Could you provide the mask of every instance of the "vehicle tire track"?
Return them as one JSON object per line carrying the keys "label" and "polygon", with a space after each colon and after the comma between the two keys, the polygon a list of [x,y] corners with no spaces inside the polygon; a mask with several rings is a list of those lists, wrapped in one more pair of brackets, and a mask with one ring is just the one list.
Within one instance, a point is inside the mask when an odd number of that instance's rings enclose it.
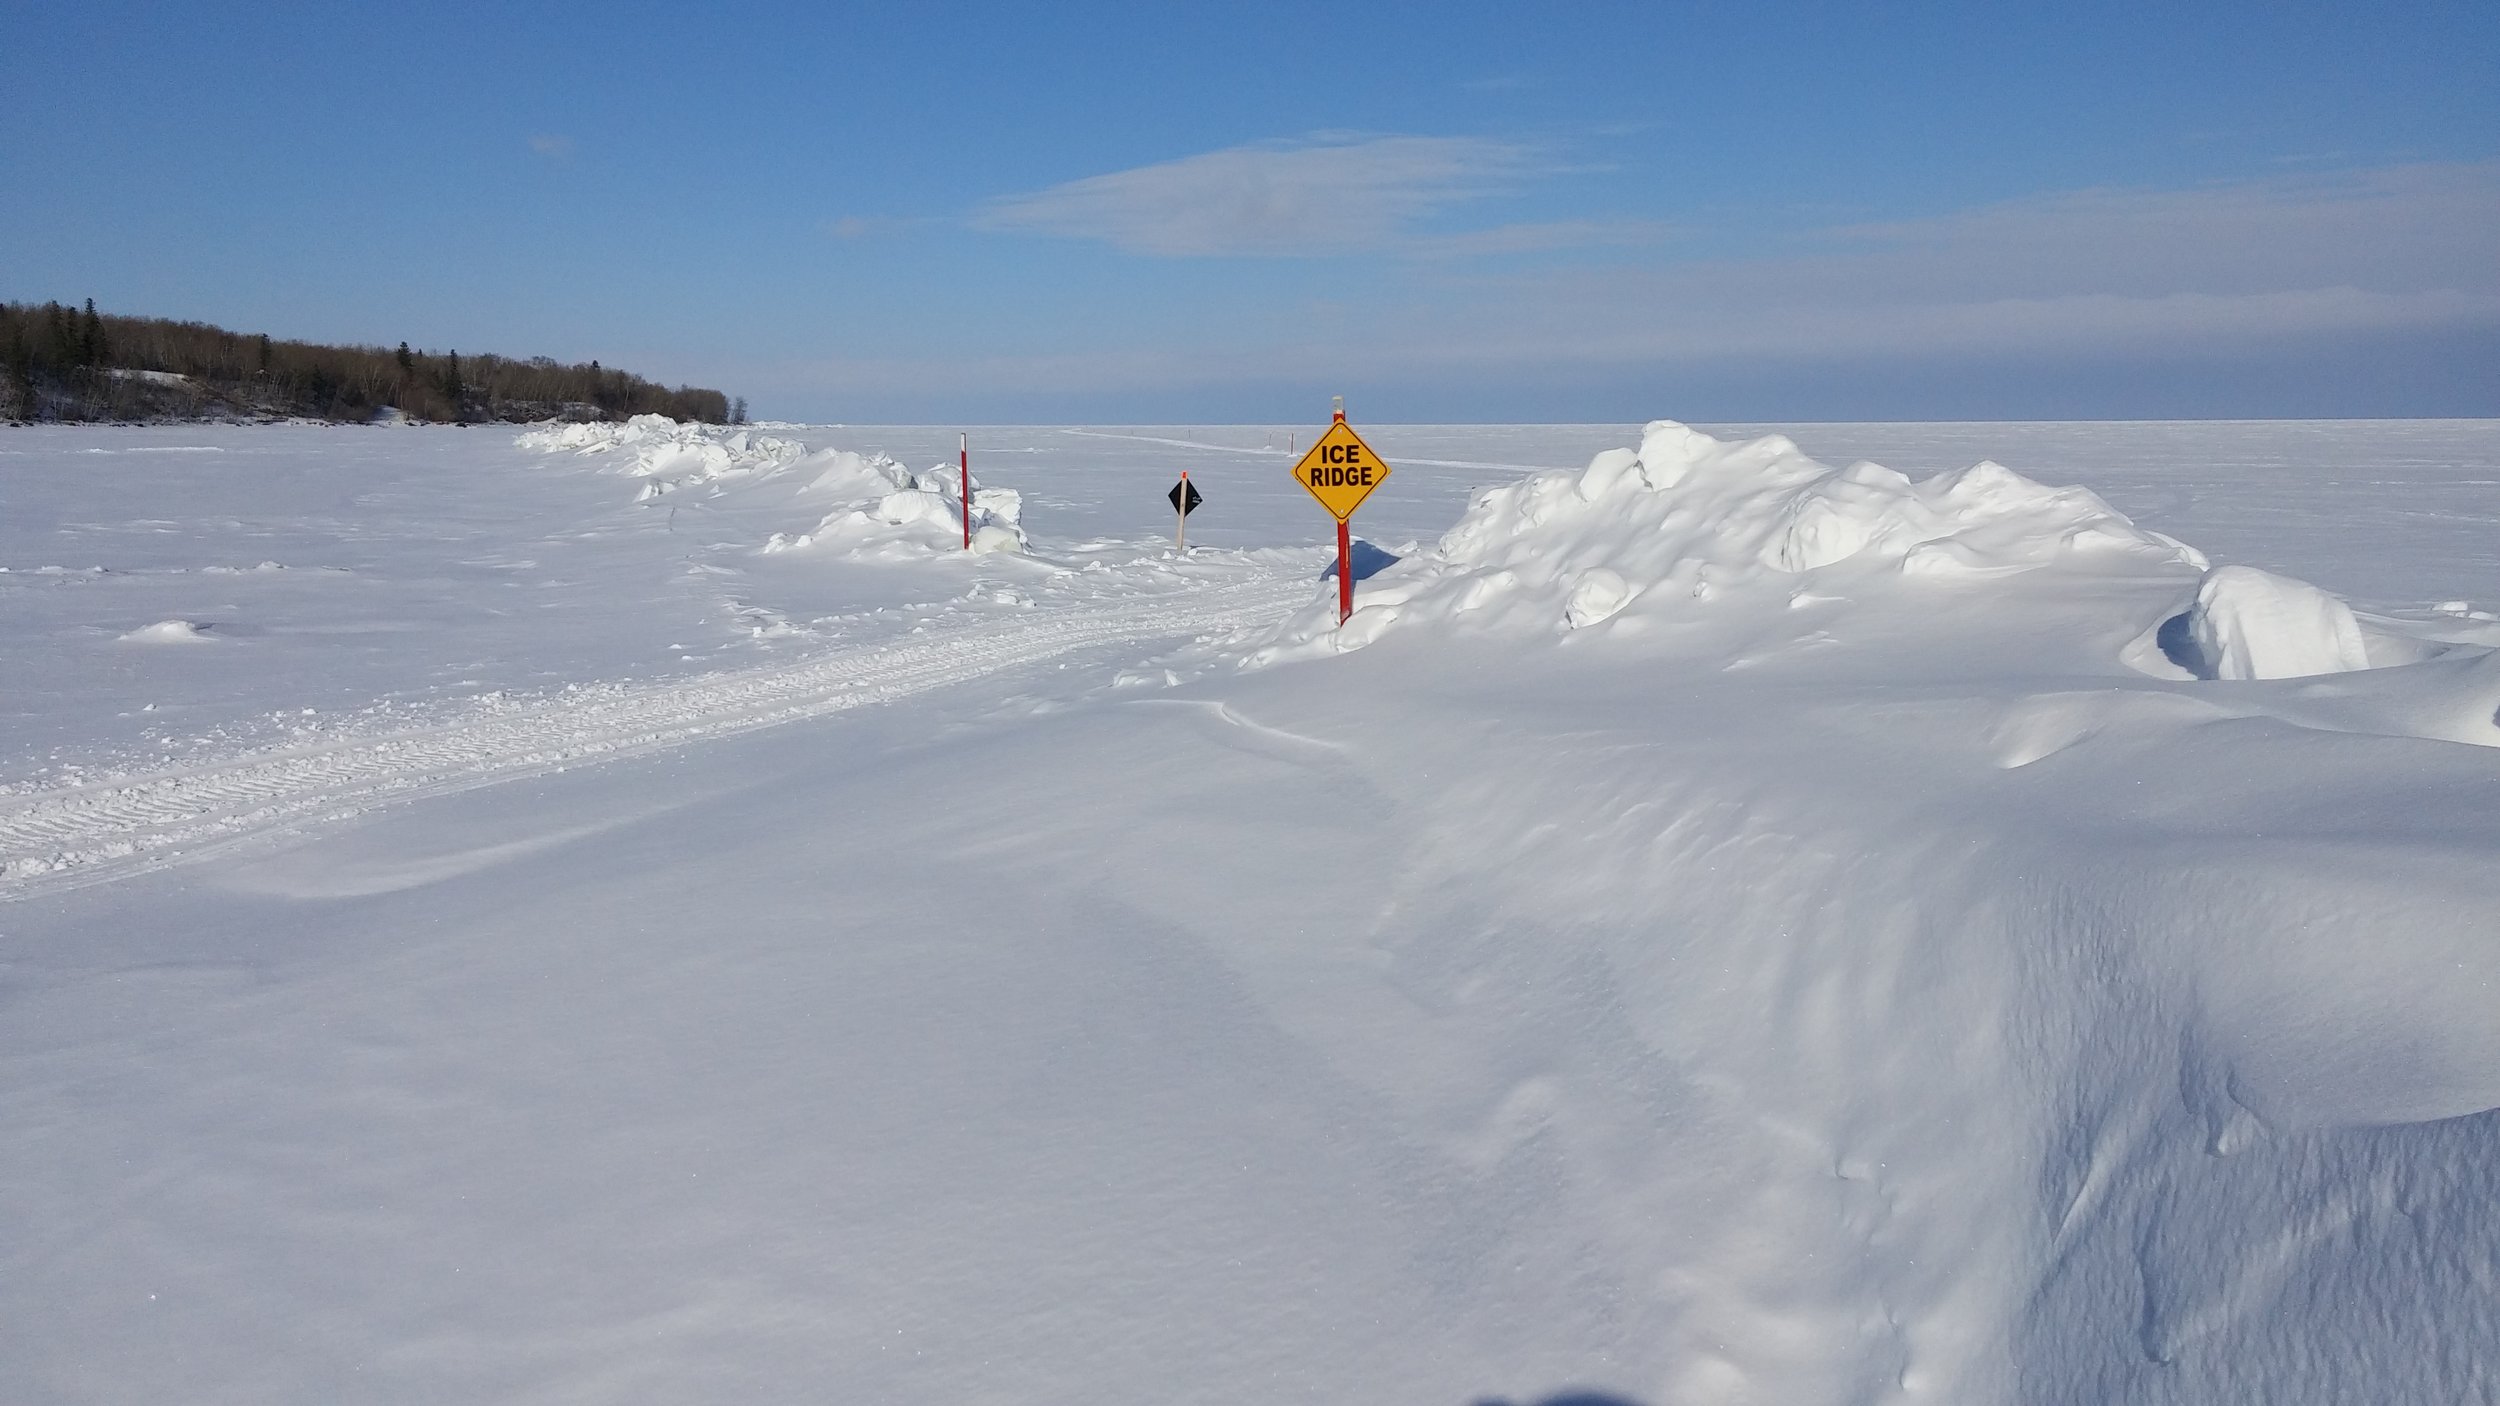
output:
{"label": "vehicle tire track", "polygon": [[460,790],[585,761],[638,754],[901,698],[1099,647],[1200,636],[1272,620],[1310,595],[1307,580],[1263,578],[1185,593],[1068,608],[917,633],[791,664],[663,682],[595,684],[504,705],[486,716],[355,739],[270,750],[0,799],[0,900],[148,868],[292,825],[345,817],[380,802]]}

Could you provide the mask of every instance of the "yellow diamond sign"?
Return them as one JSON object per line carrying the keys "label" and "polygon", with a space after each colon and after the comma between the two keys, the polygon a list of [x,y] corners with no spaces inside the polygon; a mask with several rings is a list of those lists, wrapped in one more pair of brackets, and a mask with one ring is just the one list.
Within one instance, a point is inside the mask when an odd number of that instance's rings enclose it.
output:
{"label": "yellow diamond sign", "polygon": [[1391,470],[1347,424],[1340,420],[1332,424],[1295,466],[1293,476],[1340,521],[1347,520],[1371,492],[1390,475]]}

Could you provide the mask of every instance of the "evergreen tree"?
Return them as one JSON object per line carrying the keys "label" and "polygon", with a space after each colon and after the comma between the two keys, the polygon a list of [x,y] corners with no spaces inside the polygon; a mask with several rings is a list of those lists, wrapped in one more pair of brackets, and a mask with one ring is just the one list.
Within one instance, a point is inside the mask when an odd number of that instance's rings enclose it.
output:
{"label": "evergreen tree", "polygon": [[[716,424],[745,417],[720,391],[683,386],[672,389],[600,363],[566,365],[544,356],[518,362],[495,356],[429,356],[408,346],[322,346],[226,331],[206,324],[102,315],[89,302],[0,305],[0,414],[61,420],[174,417],[238,412],[363,419],[378,405],[392,404],[422,419],[520,421],[567,414],[616,419],[645,412]],[[189,379],[181,386],[110,378],[103,369],[117,365],[172,373]]]}
{"label": "evergreen tree", "polygon": [[76,331],[70,311],[56,302],[47,302],[45,308],[47,337],[42,359],[58,374],[65,373],[80,362]]}
{"label": "evergreen tree", "polygon": [[35,418],[37,402],[32,350],[26,339],[22,322],[11,317],[9,339],[6,356],[9,386],[14,395],[13,412],[18,419],[31,420]]}

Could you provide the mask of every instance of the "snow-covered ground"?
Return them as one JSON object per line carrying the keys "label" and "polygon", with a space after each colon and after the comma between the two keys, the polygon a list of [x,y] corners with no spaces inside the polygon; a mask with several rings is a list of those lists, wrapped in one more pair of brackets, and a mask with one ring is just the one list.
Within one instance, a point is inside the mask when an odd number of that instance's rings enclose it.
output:
{"label": "snow-covered ground", "polygon": [[[0,433],[0,1038],[0,1401],[1521,1401],[1580,1386],[1644,1403],[2493,1402],[2500,1378],[2500,423],[1730,427],[1366,427],[1396,473],[1356,521],[1390,555],[1337,628],[1323,516],[1284,472],[1309,427],[975,431],[981,552],[960,551],[952,430],[871,427],[510,431],[177,427]],[[1163,493],[1184,467],[1207,498],[1179,557]]]}

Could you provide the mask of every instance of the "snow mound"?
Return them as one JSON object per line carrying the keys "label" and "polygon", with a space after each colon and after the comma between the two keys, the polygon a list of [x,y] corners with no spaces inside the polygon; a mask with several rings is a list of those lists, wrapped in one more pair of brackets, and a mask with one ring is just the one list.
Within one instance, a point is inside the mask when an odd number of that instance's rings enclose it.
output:
{"label": "snow mound", "polygon": [[2184,624],[2192,660],[2180,661],[2203,678],[2226,680],[2280,679],[2355,671],[2370,667],[2361,627],[2349,606],[2313,585],[2243,565],[2228,565],[2211,570],[2201,582]]}
{"label": "snow mound", "polygon": [[193,643],[210,642],[209,626],[182,619],[169,619],[130,631],[119,636],[119,642],[147,644]]}
{"label": "snow mound", "polygon": [[[916,476],[893,458],[839,449],[812,450],[800,440],[756,433],[751,428],[682,423],[658,415],[639,415],[623,423],[589,423],[539,427],[517,436],[518,446],[543,452],[617,456],[617,471],[643,481],[635,501],[648,504],[689,489],[705,488],[707,501],[729,491],[765,490],[778,495],[773,501],[812,508],[818,516],[810,529],[770,533],[759,549],[768,555],[816,548],[885,560],[926,555],[964,546],[960,479],[956,466],[942,464]],[[1028,542],[1021,525],[1021,497],[1014,490],[983,488],[973,476],[973,550],[1023,552]]]}
{"label": "snow mound", "polygon": [[683,487],[780,469],[805,458],[809,451],[800,441],[756,434],[745,428],[682,423],[661,415],[637,415],[623,423],[582,423],[543,427],[522,433],[515,441],[524,448],[589,455],[620,454],[619,472],[648,480],[641,496],[644,501]]}
{"label": "snow mound", "polygon": [[[811,530],[794,534],[775,533],[761,549],[768,554],[821,548],[885,559],[962,550],[964,526],[958,472],[950,467],[935,468],[914,478],[893,461],[881,458],[831,466],[811,486],[811,491],[862,495],[858,500],[823,514]],[[971,548],[976,552],[1023,552],[1029,544],[1021,525],[1021,495],[1013,490],[985,488],[973,477]],[[858,460],[859,456],[843,453],[838,458]]]}
{"label": "snow mound", "polygon": [[820,457],[822,468],[806,488],[808,493],[847,499],[871,497],[915,487],[915,480],[898,462],[884,456],[864,456],[853,451],[836,450]]}
{"label": "snow mound", "polygon": [[[1602,451],[1582,471],[1550,471],[1482,492],[1434,551],[1387,574],[1365,604],[1391,612],[1358,636],[1376,639],[1391,622],[1457,619],[1551,630],[1587,629],[1632,613],[1685,611],[1726,596],[1798,593],[1805,579],[1827,574],[1969,580],[2094,561],[2207,565],[2201,555],[2170,537],[2138,528],[2087,489],[2041,485],[1991,461],[1919,482],[1871,462],[1837,470],[1807,457],[1784,435],[1728,443],[1674,421],[1647,425],[1639,448]],[[1349,647],[1321,601],[1288,626],[1281,649]]]}

